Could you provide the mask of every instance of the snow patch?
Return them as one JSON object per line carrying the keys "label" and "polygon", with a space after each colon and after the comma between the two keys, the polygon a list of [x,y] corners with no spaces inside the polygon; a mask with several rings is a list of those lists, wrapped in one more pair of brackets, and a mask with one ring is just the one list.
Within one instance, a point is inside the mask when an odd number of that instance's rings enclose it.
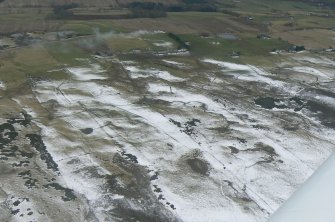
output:
{"label": "snow patch", "polygon": [[322,72],[319,70],[314,68],[308,67],[294,67],[290,69],[297,72],[298,72],[310,74],[322,77],[324,77],[328,78],[328,74],[327,76],[324,72]]}
{"label": "snow patch", "polygon": [[333,61],[327,58],[323,58],[303,57],[297,57],[293,59],[295,59],[295,60],[304,62],[308,62],[313,64],[326,65],[335,66],[335,61]]}
{"label": "snow patch", "polygon": [[140,78],[144,78],[153,77],[169,81],[173,82],[177,82],[184,81],[184,79],[174,76],[167,71],[163,71],[156,69],[140,69],[139,67],[135,66],[125,66],[125,69],[130,72],[131,77],[135,79]]}
{"label": "snow patch", "polygon": [[2,81],[0,81],[0,89],[5,89],[6,87],[5,83]]}
{"label": "snow patch", "polygon": [[154,94],[159,93],[172,93],[173,91],[172,87],[167,85],[157,84],[153,83],[149,83],[151,84],[148,84],[148,90],[149,92]]}
{"label": "snow patch", "polygon": [[220,67],[232,70],[241,71],[250,71],[250,67],[248,65],[244,65],[227,62],[224,62],[212,59],[204,59],[203,62],[212,64],[217,65]]}
{"label": "snow patch", "polygon": [[170,60],[162,60],[163,62],[169,65],[175,66],[182,69],[186,69],[191,68],[190,66],[185,64],[185,63],[178,62]]}
{"label": "snow patch", "polygon": [[213,64],[218,66],[222,68],[224,73],[228,73],[232,75],[236,78],[240,80],[248,81],[253,82],[262,82],[275,87],[279,88],[283,88],[286,86],[283,82],[276,80],[271,79],[270,77],[271,75],[263,70],[263,69],[250,65],[234,64],[236,63],[224,62],[220,61],[211,59],[204,59],[203,62]]}
{"label": "snow patch", "polygon": [[75,77],[75,79],[82,81],[95,80],[100,80],[108,78],[106,77],[101,75],[105,70],[102,69],[100,65],[96,64],[91,64],[91,67],[85,68],[87,67],[78,67],[66,68],[67,71]]}
{"label": "snow patch", "polygon": [[172,48],[173,47],[173,43],[169,42],[156,42],[152,44],[158,47]]}

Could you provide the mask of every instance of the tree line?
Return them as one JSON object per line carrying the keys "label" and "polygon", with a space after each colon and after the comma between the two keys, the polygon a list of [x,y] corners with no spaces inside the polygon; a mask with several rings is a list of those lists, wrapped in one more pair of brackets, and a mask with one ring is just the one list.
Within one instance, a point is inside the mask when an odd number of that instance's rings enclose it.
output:
{"label": "tree line", "polygon": [[168,5],[160,3],[154,2],[133,2],[124,6],[129,9],[129,13],[121,15],[76,15],[70,10],[79,7],[79,5],[75,3],[71,3],[59,5],[53,5],[53,14],[48,17],[54,19],[116,19],[139,18],[154,18],[163,17],[167,16],[167,12],[197,11],[202,12],[214,12],[218,11],[217,7],[208,0],[183,0],[181,3],[173,5]]}

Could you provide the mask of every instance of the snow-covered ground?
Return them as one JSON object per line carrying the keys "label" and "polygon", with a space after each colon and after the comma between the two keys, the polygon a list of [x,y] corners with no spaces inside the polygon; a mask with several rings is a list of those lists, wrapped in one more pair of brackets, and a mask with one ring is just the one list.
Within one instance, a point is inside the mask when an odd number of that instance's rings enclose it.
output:
{"label": "snow-covered ground", "polygon": [[[232,63],[204,58],[201,62],[211,70],[219,70],[214,81],[211,73],[202,73],[202,78],[207,78],[208,83],[198,82],[191,77],[185,78],[175,76],[168,71],[150,67],[142,68],[138,62],[124,61],[119,63],[125,68],[124,72],[133,80],[126,83],[135,91],[120,87],[112,74],[107,76],[99,65],[66,69],[74,77],[67,81],[38,81],[33,88],[35,99],[44,107],[42,111],[36,107],[26,107],[26,111],[36,117],[33,122],[38,126],[47,150],[58,165],[60,174],[59,183],[72,190],[82,201],[88,203],[89,212],[99,221],[127,220],[130,214],[146,216],[147,220],[154,218],[159,221],[218,222],[251,222],[266,221],[270,216],[314,171],[330,154],[335,147],[334,128],[327,127],[323,121],[329,121],[328,116],[316,111],[311,101],[319,100],[328,107],[334,97],[309,90],[300,90],[302,86],[280,78],[260,67]],[[184,65],[165,58],[162,62],[180,66]],[[266,104],[254,104],[259,97],[264,100]],[[297,71],[310,73],[311,67]],[[41,117],[48,116],[48,120]]]}

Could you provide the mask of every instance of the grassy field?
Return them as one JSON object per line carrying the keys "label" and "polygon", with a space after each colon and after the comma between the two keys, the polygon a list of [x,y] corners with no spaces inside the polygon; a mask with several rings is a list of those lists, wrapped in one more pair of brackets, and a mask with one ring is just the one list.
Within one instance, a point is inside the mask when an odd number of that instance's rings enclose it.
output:
{"label": "grassy field", "polygon": [[[34,45],[8,50],[0,51],[0,80],[12,82],[24,79],[28,76],[51,78],[67,78],[67,74],[61,71],[47,72],[69,66],[76,66],[81,64],[80,58],[90,58],[97,50],[106,49],[115,55],[122,56],[135,50],[148,54],[156,52],[176,50],[178,45],[176,41],[168,36],[169,32],[173,33],[189,44],[191,56],[184,59],[194,65],[197,59],[206,57],[230,61],[266,65],[271,66],[280,56],[269,55],[272,50],[286,50],[292,45],[305,45],[307,49],[323,49],[331,46],[335,49],[335,32],[331,30],[335,27],[334,10],[319,7],[303,2],[289,1],[252,0],[238,2],[231,0],[218,4],[219,12],[169,12],[166,17],[156,18],[82,20],[58,20],[48,19],[52,8],[0,8],[0,36],[20,32],[31,32],[72,31],[77,34],[77,38],[58,41],[40,41]],[[124,10],[108,8],[88,7],[83,7],[75,10],[76,14],[113,14],[124,13]],[[139,30],[155,31],[160,30],[166,33],[150,33],[132,37],[130,33]],[[224,33],[234,34],[239,39],[229,40],[219,36]],[[268,33],[272,38],[267,40],[255,38],[260,33]],[[237,58],[231,57],[237,54],[241,56]]]}

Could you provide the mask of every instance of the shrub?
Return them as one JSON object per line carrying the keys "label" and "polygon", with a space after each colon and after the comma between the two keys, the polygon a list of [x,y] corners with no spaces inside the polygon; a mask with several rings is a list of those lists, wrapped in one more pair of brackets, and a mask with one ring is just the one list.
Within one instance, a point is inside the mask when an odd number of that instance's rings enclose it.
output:
{"label": "shrub", "polygon": [[189,46],[177,35],[173,33],[168,33],[168,37],[169,37],[175,41],[175,43],[176,41],[178,45],[178,49],[185,49],[189,50]]}
{"label": "shrub", "polygon": [[53,7],[53,16],[50,16],[57,19],[61,19],[73,16],[73,12],[69,10],[78,7],[78,4],[74,3],[69,3],[71,4],[55,5]]}

